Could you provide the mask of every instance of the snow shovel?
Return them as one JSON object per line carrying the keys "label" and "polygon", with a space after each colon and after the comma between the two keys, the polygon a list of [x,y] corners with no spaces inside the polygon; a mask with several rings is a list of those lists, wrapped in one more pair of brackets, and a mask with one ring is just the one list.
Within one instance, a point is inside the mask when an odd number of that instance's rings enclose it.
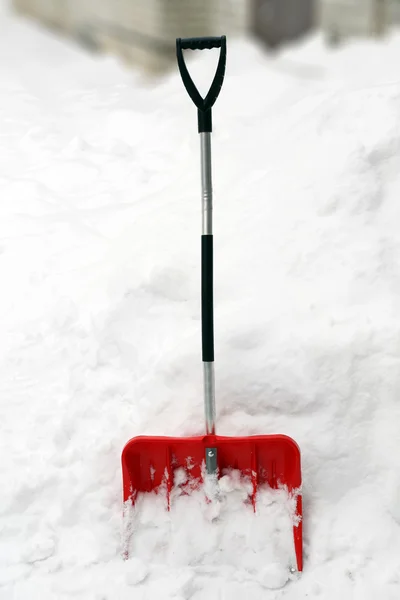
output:
{"label": "snow shovel", "polygon": [[[174,469],[185,469],[189,482],[194,482],[194,486],[202,484],[207,474],[217,478],[227,470],[237,469],[251,481],[252,492],[249,499],[257,511],[257,489],[262,484],[267,484],[274,489],[283,487],[296,498],[296,517],[293,529],[296,564],[291,567],[293,571],[302,571],[302,507],[300,450],[295,441],[286,435],[259,435],[244,437],[225,437],[216,434],[216,423],[214,369],[213,267],[212,193],[211,156],[212,107],[218,96],[224,79],[226,60],[226,36],[176,39],[177,60],[182,79],[188,93],[198,110],[198,131],[200,136],[202,199],[201,274],[202,352],[204,383],[205,423],[205,435],[193,437],[165,437],[143,436],[133,438],[125,445],[122,454],[123,490],[124,503],[133,506],[139,493],[157,492],[161,485],[167,492],[167,510],[170,510],[170,498],[174,483]],[[187,69],[183,55],[185,49],[198,50],[220,48],[220,54],[216,72],[209,91],[204,100],[198,91]]]}

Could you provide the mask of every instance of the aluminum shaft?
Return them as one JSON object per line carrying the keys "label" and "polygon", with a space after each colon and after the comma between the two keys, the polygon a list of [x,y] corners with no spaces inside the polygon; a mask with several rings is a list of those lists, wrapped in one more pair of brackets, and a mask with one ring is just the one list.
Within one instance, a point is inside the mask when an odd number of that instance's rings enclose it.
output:
{"label": "aluminum shaft", "polygon": [[212,199],[212,178],[211,155],[211,134],[208,132],[200,133],[201,151],[201,172],[202,194],[202,231],[203,235],[213,235],[212,220],[213,222],[212,215],[213,206]]}
{"label": "aluminum shaft", "polygon": [[[212,179],[211,156],[211,135],[208,131],[200,133],[201,151],[201,173],[202,195],[202,232],[203,236],[212,236],[213,231],[212,224],[212,212],[213,208],[212,203]],[[206,434],[215,434],[216,409],[215,406],[215,386],[214,365],[214,361],[203,361],[204,387],[204,398],[205,410]],[[208,308],[212,310],[212,306]]]}

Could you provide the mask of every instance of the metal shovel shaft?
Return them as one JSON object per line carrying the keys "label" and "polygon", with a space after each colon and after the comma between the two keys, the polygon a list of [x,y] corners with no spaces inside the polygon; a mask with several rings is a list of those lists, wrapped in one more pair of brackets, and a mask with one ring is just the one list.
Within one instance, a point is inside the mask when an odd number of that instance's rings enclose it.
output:
{"label": "metal shovel shaft", "polygon": [[213,268],[212,259],[213,241],[212,218],[212,178],[211,155],[211,132],[206,132],[200,133],[201,153],[202,212],[202,338],[205,412],[206,434],[215,434],[215,423],[216,419],[215,398],[214,353],[213,308]]}
{"label": "metal shovel shaft", "polygon": [[202,235],[213,235],[213,221],[212,212],[213,208],[212,187],[212,176],[211,153],[211,132],[200,132],[201,154],[201,172],[202,194]]}
{"label": "metal shovel shaft", "polygon": [[[202,324],[202,352],[204,387],[204,395],[206,435],[215,435],[216,429],[214,358],[214,322],[213,299],[213,241],[212,218],[212,179],[211,154],[212,107],[217,99],[224,79],[226,60],[226,36],[219,37],[188,38],[184,39],[177,38],[176,43],[178,64],[183,82],[189,95],[198,109],[198,131],[200,135],[201,151],[202,214],[201,265],[201,302]],[[216,71],[207,95],[203,98],[197,89],[187,69],[183,54],[183,49],[200,50],[206,49],[220,48],[220,54]],[[205,454],[206,469],[208,474],[216,474],[218,465],[217,456],[217,448],[207,447]]]}

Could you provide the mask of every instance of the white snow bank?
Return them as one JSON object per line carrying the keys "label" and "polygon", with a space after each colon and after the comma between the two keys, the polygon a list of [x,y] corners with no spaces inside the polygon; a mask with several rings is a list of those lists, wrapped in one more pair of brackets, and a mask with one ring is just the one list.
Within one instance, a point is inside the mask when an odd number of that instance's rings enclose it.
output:
{"label": "white snow bank", "polygon": [[[305,571],[301,579],[276,590],[266,589],[257,574],[243,576],[242,560],[260,539],[258,529],[240,555],[232,550],[232,566],[189,565],[197,547],[182,539],[179,569],[148,559],[150,547],[132,561],[121,561],[121,449],[128,439],[137,434],[191,435],[203,432],[202,375],[200,360],[199,269],[200,200],[196,113],[176,73],[152,87],[108,59],[89,57],[31,26],[2,16],[0,23],[0,448],[0,599],[173,599],[300,598],[398,600],[400,588],[400,461],[398,452],[400,324],[398,316],[400,245],[399,211],[400,129],[399,34],[393,34],[383,43],[359,42],[330,53],[317,37],[272,59],[249,43],[230,44],[226,80],[214,112],[216,385],[219,434],[283,433],[293,436],[303,450]],[[207,82],[213,53],[197,55],[192,63],[197,79]],[[193,531],[200,536],[202,522],[193,511]],[[280,569],[272,563],[270,581]]]}

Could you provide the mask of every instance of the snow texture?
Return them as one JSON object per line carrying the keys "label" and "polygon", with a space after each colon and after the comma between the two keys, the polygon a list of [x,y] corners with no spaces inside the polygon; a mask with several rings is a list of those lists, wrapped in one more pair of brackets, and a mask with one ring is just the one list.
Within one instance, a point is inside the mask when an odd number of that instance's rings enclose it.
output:
{"label": "snow texture", "polygon": [[[194,436],[203,432],[202,371],[200,349],[199,263],[200,207],[199,150],[195,110],[176,71],[153,84],[111,58],[95,56],[1,10],[0,21],[0,600],[27,600],[225,600],[252,599],[397,600],[400,596],[400,319],[400,204],[400,35],[394,31],[383,42],[355,41],[332,51],[316,35],[271,57],[249,40],[228,41],[227,77],[214,111],[213,151],[215,239],[216,396],[218,432],[223,435],[284,433],[296,439],[302,451],[304,516],[304,574],[290,578],[285,567],[289,529],[286,499],[262,491],[264,515],[248,513],[227,484],[219,515],[208,515],[200,494],[177,499],[169,516],[157,504],[162,498],[149,498],[137,520],[131,560],[122,561],[121,451],[126,441],[137,434]],[[194,76],[203,90],[215,65],[214,53],[199,53],[190,60]]]}

